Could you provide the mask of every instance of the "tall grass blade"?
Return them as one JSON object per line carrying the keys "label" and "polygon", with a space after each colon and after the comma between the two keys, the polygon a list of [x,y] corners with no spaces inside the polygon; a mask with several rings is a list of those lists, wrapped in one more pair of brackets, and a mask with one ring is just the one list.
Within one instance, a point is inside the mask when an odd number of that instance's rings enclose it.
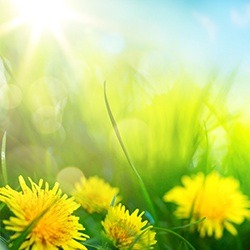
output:
{"label": "tall grass blade", "polygon": [[201,219],[192,223],[187,224],[182,226],[176,227],[171,228],[171,230],[183,229],[189,227],[193,226],[202,222],[207,218],[205,217]]}
{"label": "tall grass blade", "polygon": [[1,155],[2,174],[3,178],[3,184],[6,185],[8,184],[7,168],[6,165],[6,132],[5,130],[2,140]]}
{"label": "tall grass blade", "polygon": [[[135,245],[140,239],[143,235],[144,234],[149,230],[153,228],[151,227],[147,227],[149,228],[144,229],[144,231],[139,235],[135,238],[129,247],[128,250],[133,250]],[[148,246],[144,246],[145,248],[143,249],[147,250],[145,249],[151,249],[149,245],[150,241],[150,239],[148,239]],[[146,242],[143,243],[146,244]]]}
{"label": "tall grass blade", "polygon": [[177,233],[172,230],[164,228],[156,227],[153,228],[156,230],[157,230],[172,234],[182,240],[190,249],[195,250],[196,250],[192,245],[191,243],[186,240],[186,239],[179,234]]}
{"label": "tall grass blade", "polygon": [[155,222],[157,219],[157,218],[155,210],[152,202],[148,192],[144,183],[141,177],[133,163],[128,153],[124,144],[120,133],[116,122],[112,112],[109,103],[107,96],[106,87],[106,82],[104,82],[104,94],[105,102],[109,117],[113,127],[114,131],[122,149],[125,156],[129,164],[137,178],[144,197],[147,203],[151,213],[153,215]]}

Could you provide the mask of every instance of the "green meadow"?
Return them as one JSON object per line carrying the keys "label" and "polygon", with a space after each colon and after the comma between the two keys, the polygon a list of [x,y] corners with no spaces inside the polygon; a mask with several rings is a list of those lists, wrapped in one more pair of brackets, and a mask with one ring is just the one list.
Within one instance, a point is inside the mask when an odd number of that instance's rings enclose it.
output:
{"label": "green meadow", "polygon": [[[122,204],[131,212],[137,209],[145,212],[141,217],[151,225],[156,233],[154,249],[184,249],[211,250],[234,249],[242,250],[250,248],[249,234],[250,230],[249,217],[238,223],[234,223],[238,235],[233,235],[224,228],[221,239],[210,236],[201,237],[196,228],[208,218],[178,218],[174,213],[178,205],[163,200],[164,194],[177,186],[183,185],[181,181],[183,176],[193,176],[200,172],[206,175],[216,170],[222,177],[232,177],[239,182],[239,191],[250,198],[250,178],[248,174],[250,163],[250,131],[248,115],[245,108],[234,108],[231,94],[233,89],[237,88],[238,64],[227,73],[221,73],[220,68],[208,70],[203,77],[197,78],[197,73],[181,62],[158,60],[149,56],[155,53],[150,44],[141,48],[131,47],[124,49],[120,54],[109,54],[103,51],[97,46],[98,36],[94,34],[77,39],[77,29],[66,28],[67,33],[70,37],[68,43],[54,39],[47,31],[36,42],[29,40],[29,28],[23,27],[9,31],[1,30],[0,49],[0,136],[1,156],[0,187],[8,185],[20,192],[21,188],[17,178],[22,175],[26,181],[29,177],[37,184],[41,178],[52,186],[58,181],[63,192],[71,196],[71,191],[82,175],[86,177],[97,176],[119,189]],[[121,248],[113,245],[105,236],[101,222],[105,217],[106,212],[90,214],[81,207],[75,211],[90,238],[81,243],[89,249],[138,249],[133,247]],[[0,249],[30,249],[19,247],[47,211],[42,214],[15,239],[10,238],[14,231],[7,230],[4,221],[14,215],[5,203],[0,202]],[[0,18],[2,22],[14,15],[6,4],[4,14]],[[110,206],[114,205],[116,197],[110,201]],[[52,249],[65,249],[60,247]],[[152,249],[147,247],[139,249]]]}

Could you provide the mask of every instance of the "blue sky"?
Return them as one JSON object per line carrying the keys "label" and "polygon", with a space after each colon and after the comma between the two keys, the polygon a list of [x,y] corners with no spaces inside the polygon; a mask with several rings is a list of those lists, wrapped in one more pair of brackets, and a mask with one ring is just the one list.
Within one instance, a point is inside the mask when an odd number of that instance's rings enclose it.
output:
{"label": "blue sky", "polygon": [[118,48],[122,48],[121,43],[123,38],[124,47],[133,45],[137,49],[150,47],[163,52],[173,58],[184,63],[189,64],[194,68],[198,66],[205,68],[209,65],[230,70],[241,65],[246,71],[250,71],[250,1],[186,1],[180,1],[127,0],[113,1],[115,0],[105,0],[101,1],[82,2],[82,9],[87,13],[98,18],[103,21],[111,34],[108,39],[104,39],[106,44],[111,43],[110,47],[116,47],[116,41]]}

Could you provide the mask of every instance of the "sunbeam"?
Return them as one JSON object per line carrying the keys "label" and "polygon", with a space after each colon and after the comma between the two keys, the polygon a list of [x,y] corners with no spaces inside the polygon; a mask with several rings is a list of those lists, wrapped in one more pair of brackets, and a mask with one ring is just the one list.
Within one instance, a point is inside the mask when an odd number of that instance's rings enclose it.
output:
{"label": "sunbeam", "polygon": [[40,36],[43,31],[49,31],[53,34],[56,30],[60,29],[64,21],[71,19],[73,14],[67,5],[65,1],[53,0],[54,1],[44,0],[22,0],[24,1],[13,0],[13,4],[16,6],[19,17],[19,20],[21,20],[20,25],[23,24],[30,26],[31,30],[33,36]]}

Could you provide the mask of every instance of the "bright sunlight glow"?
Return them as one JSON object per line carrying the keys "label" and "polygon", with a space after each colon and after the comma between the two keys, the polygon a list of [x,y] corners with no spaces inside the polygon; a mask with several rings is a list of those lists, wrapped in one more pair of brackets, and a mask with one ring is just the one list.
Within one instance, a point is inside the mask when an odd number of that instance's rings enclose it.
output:
{"label": "bright sunlight glow", "polygon": [[13,0],[18,9],[21,21],[32,27],[32,32],[35,32],[37,34],[41,34],[43,31],[48,30],[53,32],[57,32],[61,25],[63,21],[70,18],[70,12],[63,0],[21,0],[23,1],[17,0]]}
{"label": "bright sunlight glow", "polygon": [[23,60],[22,68],[19,72],[25,72],[32,60],[33,55],[35,55],[35,51],[40,41],[43,34],[50,33],[58,43],[61,48],[66,56],[70,58],[72,53],[70,48],[64,35],[64,24],[72,22],[80,22],[82,15],[74,11],[69,4],[69,0],[10,0],[14,10],[15,17],[4,24],[0,25],[0,35],[6,33],[11,32],[13,29],[21,27],[28,28],[30,31],[30,35],[27,42],[27,45],[24,59]]}
{"label": "bright sunlight glow", "polygon": [[11,32],[16,29],[27,31],[24,38],[27,43],[21,70],[20,71],[23,76],[24,76],[29,67],[32,62],[33,56],[36,56],[36,50],[39,45],[48,39],[52,38],[59,46],[61,50],[70,62],[74,54],[68,42],[69,26],[76,27],[85,28],[86,24],[91,25],[96,25],[97,21],[86,13],[82,11],[77,10],[70,0],[10,0],[12,11],[10,20],[0,25],[0,36]]}

